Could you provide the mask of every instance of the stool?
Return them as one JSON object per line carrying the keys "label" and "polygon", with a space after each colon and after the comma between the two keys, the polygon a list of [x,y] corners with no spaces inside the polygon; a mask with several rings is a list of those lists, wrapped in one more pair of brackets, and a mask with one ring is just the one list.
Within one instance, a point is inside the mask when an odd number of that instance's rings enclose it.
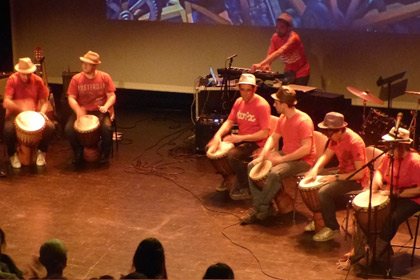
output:
{"label": "stool", "polygon": [[[414,262],[414,258],[415,250],[420,248],[416,246],[417,241],[417,237],[419,228],[420,220],[420,211],[418,212],[416,212],[412,217],[416,218],[417,219],[416,224],[416,229],[414,235],[414,239],[413,244],[412,246],[402,245],[391,245],[394,247],[407,248],[412,249],[411,258],[411,266],[413,266]],[[409,223],[407,218],[406,222],[410,235],[411,239],[413,239],[413,234]]]}

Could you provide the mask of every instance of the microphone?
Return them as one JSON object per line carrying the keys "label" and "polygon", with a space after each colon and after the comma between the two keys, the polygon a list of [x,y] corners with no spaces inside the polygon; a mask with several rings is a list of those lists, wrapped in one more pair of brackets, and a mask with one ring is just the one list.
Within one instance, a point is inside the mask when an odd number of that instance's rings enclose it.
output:
{"label": "microphone", "polygon": [[228,60],[229,60],[234,58],[238,55],[236,53],[232,55],[225,59]]}
{"label": "microphone", "polygon": [[400,111],[397,115],[396,119],[395,130],[394,132],[395,134],[396,139],[398,136],[398,130],[401,124],[402,119],[403,115],[402,111],[401,113]]}

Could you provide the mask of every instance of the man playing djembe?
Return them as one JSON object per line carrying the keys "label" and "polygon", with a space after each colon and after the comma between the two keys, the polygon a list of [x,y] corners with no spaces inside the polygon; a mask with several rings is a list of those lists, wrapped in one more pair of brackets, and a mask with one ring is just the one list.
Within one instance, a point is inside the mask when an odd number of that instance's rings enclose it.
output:
{"label": "man playing djembe", "polygon": [[69,141],[74,154],[73,164],[81,164],[83,160],[83,146],[79,143],[74,126],[75,120],[88,114],[97,116],[100,122],[101,144],[101,153],[99,163],[107,163],[109,158],[112,141],[112,133],[110,113],[109,113],[116,101],[115,87],[110,75],[102,71],[97,70],[97,66],[101,63],[99,54],[89,51],[83,56],[79,58],[82,62],[82,72],[74,76],[71,80],[68,90],[68,102],[74,113],[67,122],[65,130],[66,137]]}
{"label": "man playing djembe", "polygon": [[47,163],[45,158],[49,143],[54,133],[55,127],[45,114],[48,108],[48,101],[49,91],[41,78],[34,74],[36,67],[29,57],[19,58],[19,62],[15,66],[16,73],[12,74],[7,81],[3,106],[6,110],[4,130],[4,138],[12,168],[20,168],[21,164],[17,152],[17,139],[14,121],[19,113],[29,111],[38,111],[45,119],[45,127],[42,138],[38,145],[38,149],[36,157],[36,166],[43,166]]}

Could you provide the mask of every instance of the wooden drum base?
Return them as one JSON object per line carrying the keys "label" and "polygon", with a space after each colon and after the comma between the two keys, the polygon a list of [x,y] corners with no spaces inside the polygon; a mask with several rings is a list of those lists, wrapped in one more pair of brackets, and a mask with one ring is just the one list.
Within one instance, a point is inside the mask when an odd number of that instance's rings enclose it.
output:
{"label": "wooden drum base", "polygon": [[314,214],[313,212],[313,219],[315,226],[315,232],[317,233],[325,227],[325,224],[322,215],[323,214],[319,212],[315,212]]}
{"label": "wooden drum base", "polygon": [[37,155],[38,147],[36,146],[29,147],[22,144],[19,144],[17,148],[17,153],[19,160],[20,161],[22,165],[26,165],[27,166],[35,164]]}
{"label": "wooden drum base", "polygon": [[100,156],[100,149],[97,147],[84,147],[83,156],[85,161],[88,162],[96,162],[99,160]]}

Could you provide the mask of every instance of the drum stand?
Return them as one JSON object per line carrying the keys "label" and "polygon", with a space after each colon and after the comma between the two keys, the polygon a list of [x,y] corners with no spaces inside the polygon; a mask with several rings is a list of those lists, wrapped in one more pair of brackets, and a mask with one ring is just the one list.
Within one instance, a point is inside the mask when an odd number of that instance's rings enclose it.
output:
{"label": "drum stand", "polygon": [[[389,151],[391,151],[389,155],[391,162],[390,160],[391,172],[390,193],[392,193],[393,184],[392,180],[393,176],[393,155],[394,145],[391,145],[390,147],[368,162],[359,169],[355,171],[349,176],[345,180],[349,180],[368,166],[370,174],[369,189],[368,216],[366,238],[367,236],[367,243],[372,245],[371,250],[367,249],[366,256],[367,278],[369,278],[370,268],[370,251],[372,251],[372,262],[376,261],[375,260],[376,252],[376,243],[377,233],[372,231],[372,191],[373,185],[374,167],[373,163],[379,158],[381,157]],[[390,256],[391,251],[389,250],[387,269],[385,277],[390,279],[390,260],[391,254]],[[391,208],[392,206],[392,198],[391,200]],[[371,236],[373,237],[371,241]]]}

